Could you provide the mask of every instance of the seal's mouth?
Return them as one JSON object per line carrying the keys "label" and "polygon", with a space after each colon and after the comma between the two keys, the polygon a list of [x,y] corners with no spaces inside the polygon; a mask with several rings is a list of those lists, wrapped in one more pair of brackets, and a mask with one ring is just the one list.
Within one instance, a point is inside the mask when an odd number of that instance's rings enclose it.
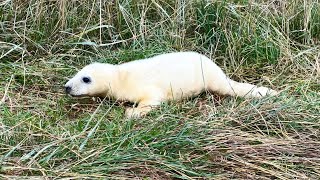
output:
{"label": "seal's mouth", "polygon": [[69,86],[65,85],[64,89],[65,87],[65,93],[70,96],[75,97],[82,97],[88,95],[86,94],[74,94],[74,88],[73,90],[72,86]]}
{"label": "seal's mouth", "polygon": [[71,92],[65,92],[66,96],[73,97],[83,97],[88,95],[85,94],[74,94]]}

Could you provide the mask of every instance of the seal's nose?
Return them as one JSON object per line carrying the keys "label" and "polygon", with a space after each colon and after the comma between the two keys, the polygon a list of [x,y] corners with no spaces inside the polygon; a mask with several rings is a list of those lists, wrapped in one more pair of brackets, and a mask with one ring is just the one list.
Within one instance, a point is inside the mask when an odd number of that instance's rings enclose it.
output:
{"label": "seal's nose", "polygon": [[72,88],[70,86],[66,86],[65,88],[65,92],[68,94],[71,92]]}

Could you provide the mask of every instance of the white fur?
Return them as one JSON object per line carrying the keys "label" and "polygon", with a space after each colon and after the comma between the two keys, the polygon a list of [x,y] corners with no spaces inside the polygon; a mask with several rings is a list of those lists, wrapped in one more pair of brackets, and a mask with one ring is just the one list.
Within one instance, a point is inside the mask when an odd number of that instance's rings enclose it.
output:
{"label": "white fur", "polygon": [[[113,65],[105,63],[94,63],[86,66],[64,85],[72,88],[70,94],[74,96],[109,96],[119,100],[125,100],[138,103],[137,108],[128,108],[125,114],[129,117],[137,117],[145,114],[150,111],[152,106],[158,106],[161,102],[169,100],[177,100],[196,95],[206,90],[228,95],[246,97],[259,98],[268,95],[276,95],[278,92],[265,87],[258,87],[254,85],[246,83],[240,83],[229,79],[221,69],[215,63],[205,56],[195,52],[179,52],[175,53],[169,53],[156,56],[146,59],[134,61],[118,65]],[[90,77],[92,82],[87,84],[82,81],[82,77]]]}

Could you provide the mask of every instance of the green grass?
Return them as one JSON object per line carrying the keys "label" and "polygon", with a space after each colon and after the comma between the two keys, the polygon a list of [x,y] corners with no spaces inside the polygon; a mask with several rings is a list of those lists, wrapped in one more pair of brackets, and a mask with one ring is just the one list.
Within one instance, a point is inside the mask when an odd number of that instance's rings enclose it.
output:
{"label": "green grass", "polygon": [[[319,59],[320,41],[320,3],[316,1],[306,0],[267,1],[227,0],[207,2],[203,0],[191,1],[119,1],[43,1],[39,0],[25,1],[16,0],[0,2],[0,178],[5,179],[28,177],[86,179],[236,179],[320,179],[320,173],[320,64]],[[167,102],[142,119],[128,119],[124,117],[124,111],[130,104],[107,100],[84,98],[70,98],[64,94],[63,85],[75,72],[88,63],[95,61],[117,64],[173,51],[196,51],[205,54],[223,68],[225,72],[235,80],[263,85],[282,91],[279,96],[255,100],[250,100],[207,93],[179,102]]]}

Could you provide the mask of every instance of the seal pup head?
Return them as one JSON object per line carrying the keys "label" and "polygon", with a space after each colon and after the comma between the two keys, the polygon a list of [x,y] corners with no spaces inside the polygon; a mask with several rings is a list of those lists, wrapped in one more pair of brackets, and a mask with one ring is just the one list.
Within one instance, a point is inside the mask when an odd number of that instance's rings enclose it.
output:
{"label": "seal pup head", "polygon": [[116,77],[113,77],[117,75],[115,73],[115,69],[114,65],[102,63],[93,63],[86,66],[77,73],[76,73],[74,77],[69,80],[65,85],[65,89],[66,93],[72,96],[100,96],[102,97],[107,96],[109,87],[110,79],[111,81]]}

